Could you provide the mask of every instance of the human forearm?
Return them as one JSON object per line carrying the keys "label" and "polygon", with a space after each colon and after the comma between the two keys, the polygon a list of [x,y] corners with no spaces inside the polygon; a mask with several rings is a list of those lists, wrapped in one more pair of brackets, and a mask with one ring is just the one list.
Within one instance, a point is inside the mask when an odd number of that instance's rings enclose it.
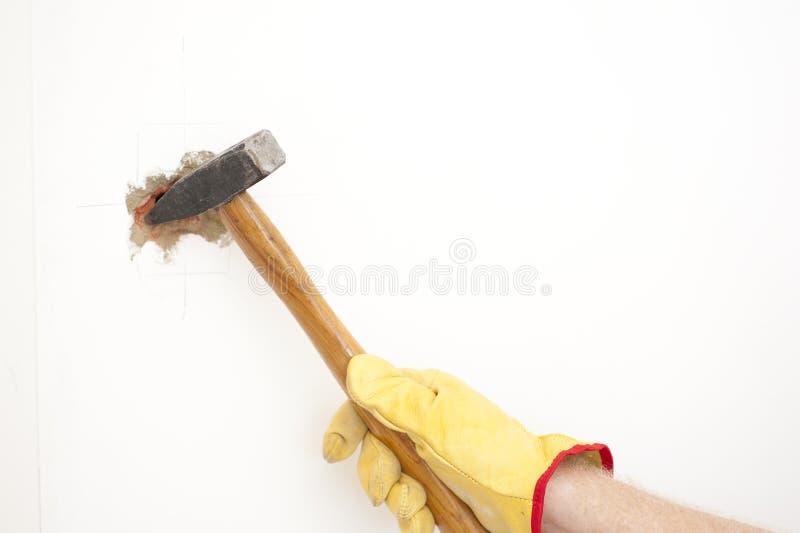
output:
{"label": "human forearm", "polygon": [[631,486],[612,479],[610,475],[577,459],[564,461],[550,479],[545,497],[543,528],[546,532],[593,531],[637,532],[642,531],[670,531],[748,532],[764,531],[757,528],[681,506],[653,496]]}

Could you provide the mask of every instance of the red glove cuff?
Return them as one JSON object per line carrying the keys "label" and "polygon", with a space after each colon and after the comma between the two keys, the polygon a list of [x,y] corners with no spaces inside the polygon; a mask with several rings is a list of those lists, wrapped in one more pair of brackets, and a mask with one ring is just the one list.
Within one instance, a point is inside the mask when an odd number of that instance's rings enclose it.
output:
{"label": "red glove cuff", "polygon": [[594,444],[584,444],[576,445],[558,454],[548,468],[542,475],[536,483],[533,495],[531,522],[531,529],[532,533],[541,533],[542,519],[545,495],[547,484],[558,466],[565,457],[570,456],[589,451],[598,451],[603,468],[613,473],[613,458],[609,449],[606,445],[596,443]]}

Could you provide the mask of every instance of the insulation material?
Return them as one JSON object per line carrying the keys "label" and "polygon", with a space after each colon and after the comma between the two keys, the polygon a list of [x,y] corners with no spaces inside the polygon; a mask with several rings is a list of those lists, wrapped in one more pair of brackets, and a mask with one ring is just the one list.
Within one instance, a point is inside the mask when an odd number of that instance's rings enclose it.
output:
{"label": "insulation material", "polygon": [[131,259],[137,254],[148,241],[152,242],[162,250],[165,261],[169,261],[174,250],[183,235],[195,234],[222,247],[231,243],[231,238],[216,209],[212,209],[199,215],[158,225],[150,225],[145,222],[144,217],[155,204],[158,199],[178,180],[215,156],[209,151],[187,152],[181,159],[180,166],[170,174],[158,173],[146,177],[141,187],[129,184],[126,199],[127,210],[132,217],[130,232],[131,250]]}

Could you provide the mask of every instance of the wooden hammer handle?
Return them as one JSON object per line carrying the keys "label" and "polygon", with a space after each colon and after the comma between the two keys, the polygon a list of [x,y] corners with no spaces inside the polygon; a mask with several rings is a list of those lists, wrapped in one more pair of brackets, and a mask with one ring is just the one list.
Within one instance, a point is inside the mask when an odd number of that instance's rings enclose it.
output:
{"label": "wooden hammer handle", "polygon": [[[349,358],[364,352],[313,285],[305,269],[276,228],[248,193],[244,191],[219,209],[223,222],[256,269],[280,297],[303,328],[346,393],[345,385]],[[404,472],[421,483],[427,492],[427,502],[441,531],[445,533],[480,532],[486,531],[466,504],[458,498],[435,475],[417,453],[413,443],[406,435],[387,428],[366,411],[355,404],[357,411],[371,432],[397,455]]]}

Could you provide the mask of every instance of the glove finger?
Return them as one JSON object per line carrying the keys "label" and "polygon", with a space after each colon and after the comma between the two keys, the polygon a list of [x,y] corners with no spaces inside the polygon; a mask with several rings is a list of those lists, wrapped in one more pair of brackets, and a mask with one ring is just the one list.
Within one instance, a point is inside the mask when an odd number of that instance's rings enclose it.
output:
{"label": "glove finger", "polygon": [[399,480],[391,488],[386,499],[386,504],[395,516],[400,520],[409,520],[425,506],[426,500],[426,494],[424,489],[420,483],[406,474],[401,474]]}
{"label": "glove finger", "polygon": [[398,524],[402,533],[433,533],[435,524],[434,518],[429,508],[426,506],[408,519],[398,519]]}
{"label": "glove finger", "polygon": [[367,432],[366,426],[354,409],[352,402],[347,401],[335,413],[323,437],[323,456],[327,462],[334,463],[343,460],[352,455]]}
{"label": "glove finger", "polygon": [[380,505],[386,498],[391,488],[400,479],[401,469],[399,461],[393,453],[371,433],[367,433],[363,441],[361,451],[357,465],[358,476],[363,487],[373,505]]}

